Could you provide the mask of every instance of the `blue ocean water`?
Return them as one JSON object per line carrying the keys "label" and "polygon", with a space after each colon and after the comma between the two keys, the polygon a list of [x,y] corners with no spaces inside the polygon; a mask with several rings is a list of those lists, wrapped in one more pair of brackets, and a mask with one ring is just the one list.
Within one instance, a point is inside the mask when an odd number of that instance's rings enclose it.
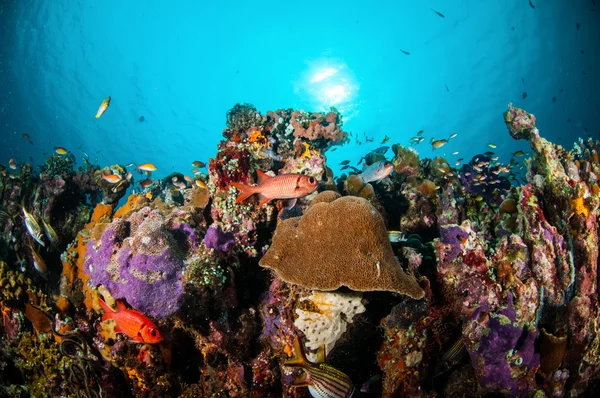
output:
{"label": "blue ocean water", "polygon": [[[343,159],[353,159],[378,146],[386,134],[405,146],[417,131],[423,129],[428,140],[416,148],[422,157],[458,152],[465,158],[489,150],[487,142],[495,142],[504,161],[508,161],[509,153],[526,146],[509,138],[501,116],[510,101],[536,115],[543,136],[569,147],[577,137],[600,136],[600,122],[596,114],[600,100],[600,45],[600,2],[532,0],[533,9],[526,0],[493,2],[471,1],[339,1],[291,3],[270,1],[252,2],[73,1],[17,0],[0,5],[0,132],[0,161],[7,165],[9,158],[41,164],[57,145],[72,151],[80,162],[84,151],[101,164],[155,162],[160,177],[176,170],[187,172],[192,160],[205,160],[214,155],[225,123],[225,112],[238,102],[253,103],[261,112],[290,107],[314,111],[336,106],[344,115],[345,129],[361,138],[328,155],[328,163],[335,166]],[[455,132],[459,135],[443,148],[433,153],[428,138],[444,138]],[[111,106],[101,119],[93,118],[101,101],[111,95]],[[365,144],[363,134],[375,140]],[[22,134],[30,135],[31,144]]]}

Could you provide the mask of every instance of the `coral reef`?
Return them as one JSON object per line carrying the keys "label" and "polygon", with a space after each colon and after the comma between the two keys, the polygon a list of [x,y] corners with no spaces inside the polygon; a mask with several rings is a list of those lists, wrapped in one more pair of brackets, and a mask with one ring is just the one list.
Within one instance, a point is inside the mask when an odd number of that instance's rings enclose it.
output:
{"label": "coral reef", "polygon": [[[198,161],[192,178],[176,171],[163,178],[145,179],[119,206],[134,178],[124,165],[102,167],[85,160],[79,168],[73,154],[63,149],[48,158],[38,172],[28,163],[0,166],[0,396],[225,396],[304,397],[308,391],[296,385],[302,372],[289,368],[301,340],[307,356],[316,363],[325,348],[327,369],[338,369],[369,396],[592,396],[600,382],[598,286],[598,208],[600,204],[600,141],[578,139],[571,151],[542,138],[534,116],[510,104],[503,118],[511,137],[529,142],[532,157],[502,165],[493,152],[476,155],[455,169],[442,157],[420,159],[415,150],[392,144],[394,172],[379,183],[365,184],[355,170],[337,178],[327,163],[327,153],[348,140],[339,111],[323,113],[281,108],[263,115],[251,104],[237,104],[228,112],[223,137],[204,174]],[[272,176],[299,172],[320,182],[319,191],[300,199],[292,209],[276,199],[261,207],[255,197],[239,204],[233,183],[255,184],[258,170]],[[102,296],[111,306],[117,298],[153,321],[164,340],[152,345],[139,343],[117,329],[114,320],[102,320],[97,297]],[[360,160],[369,165],[386,158],[387,147],[369,152]],[[34,240],[31,219],[38,223],[43,235]],[[41,258],[47,265],[45,273],[33,267]],[[27,229],[23,209],[30,215]]]}

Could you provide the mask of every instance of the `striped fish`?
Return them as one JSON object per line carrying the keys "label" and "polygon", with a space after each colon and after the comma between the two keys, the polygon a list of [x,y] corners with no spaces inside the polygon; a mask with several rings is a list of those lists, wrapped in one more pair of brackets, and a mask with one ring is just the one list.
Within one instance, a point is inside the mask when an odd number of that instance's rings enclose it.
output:
{"label": "striped fish", "polygon": [[[286,361],[282,364],[285,366],[301,368],[305,373],[306,377],[294,381],[293,385],[297,387],[307,386],[311,395],[315,398],[345,398],[356,397],[358,394],[349,377],[342,372],[322,362],[318,363],[311,363],[306,357],[301,345],[299,337],[295,335],[294,344],[294,358]],[[319,360],[324,360],[324,353],[322,350]]]}
{"label": "striped fish", "polygon": [[28,232],[40,245],[44,247],[45,245],[43,241],[43,233],[41,227],[32,215],[26,211],[23,206],[22,209],[24,216],[24,220],[26,228]]}
{"label": "striped fish", "polygon": [[54,248],[58,249],[59,244],[60,240],[56,232],[53,228],[48,222],[47,224],[43,218],[42,220],[42,224],[43,222],[44,229],[46,236]]}
{"label": "striped fish", "polygon": [[445,373],[451,369],[459,363],[468,354],[461,336],[453,343],[436,364],[434,370],[434,377],[437,377]]}

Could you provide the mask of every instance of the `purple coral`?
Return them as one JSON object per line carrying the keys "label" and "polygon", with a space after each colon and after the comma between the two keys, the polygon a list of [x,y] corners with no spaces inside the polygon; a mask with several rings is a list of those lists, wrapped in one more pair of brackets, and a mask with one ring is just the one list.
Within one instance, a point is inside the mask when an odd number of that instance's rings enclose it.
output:
{"label": "purple coral", "polygon": [[217,252],[223,253],[227,253],[231,251],[235,246],[235,239],[233,234],[229,232],[224,232],[220,225],[212,224],[208,229],[205,236],[204,241],[205,246],[210,249],[213,249]]}
{"label": "purple coral", "polygon": [[136,309],[154,318],[163,318],[173,314],[179,309],[183,298],[183,289],[181,277],[184,266],[184,256],[173,233],[163,227],[164,221],[159,212],[145,208],[133,215],[128,222],[118,218],[110,224],[104,232],[100,242],[91,241],[86,252],[85,269],[90,276],[94,285],[103,284],[115,298],[123,298]]}
{"label": "purple coral", "polygon": [[464,243],[467,239],[469,235],[468,232],[464,231],[460,226],[456,225],[448,225],[450,226],[445,226],[440,229],[441,239],[441,243],[445,244],[445,250],[444,252],[445,256],[444,260],[448,262],[452,262],[463,250]]}
{"label": "purple coral", "polygon": [[501,391],[513,396],[525,394],[531,386],[527,385],[528,380],[533,380],[533,376],[539,366],[539,354],[534,354],[534,343],[538,333],[534,328],[524,329],[516,322],[517,314],[513,307],[505,307],[486,317],[485,310],[482,306],[473,313],[471,323],[467,325],[464,334],[473,337],[479,334],[480,338],[479,344],[467,344],[470,356],[483,388],[497,391]]}

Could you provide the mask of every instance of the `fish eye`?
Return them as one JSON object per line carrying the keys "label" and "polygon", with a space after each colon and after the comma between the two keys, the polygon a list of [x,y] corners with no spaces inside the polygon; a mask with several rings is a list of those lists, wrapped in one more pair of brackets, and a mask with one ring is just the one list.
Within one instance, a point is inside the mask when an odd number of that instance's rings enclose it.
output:
{"label": "fish eye", "polygon": [[314,184],[315,182],[315,178],[313,177],[309,177],[309,182],[310,184]]}
{"label": "fish eye", "polygon": [[154,338],[155,337],[157,333],[155,329],[152,329],[151,334]]}

